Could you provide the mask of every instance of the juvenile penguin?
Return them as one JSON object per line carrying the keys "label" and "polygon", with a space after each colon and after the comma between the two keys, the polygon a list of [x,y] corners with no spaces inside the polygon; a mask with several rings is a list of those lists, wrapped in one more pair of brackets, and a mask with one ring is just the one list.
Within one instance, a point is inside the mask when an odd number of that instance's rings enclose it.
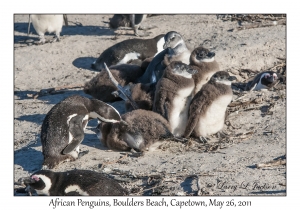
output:
{"label": "juvenile penguin", "polygon": [[[115,14],[110,20],[109,24],[110,28],[115,29],[119,27],[131,27],[134,31],[135,36],[147,36],[150,34],[148,33],[140,33],[139,34],[138,29],[146,29],[141,27],[141,23],[147,18],[147,15],[143,14]],[[150,29],[149,27],[148,29]]]}
{"label": "juvenile penguin", "polygon": [[[106,71],[101,71],[93,78],[89,81],[85,83],[84,87],[84,91],[85,93],[90,95],[97,99],[98,99],[104,102],[113,102],[121,99],[117,96],[112,94],[113,92],[117,90],[116,86],[111,82]],[[135,83],[140,76],[144,73],[145,69],[141,68],[140,66],[127,64],[120,64],[122,65],[111,66],[111,72],[116,79],[120,84],[120,85],[125,86],[132,82]]]}
{"label": "juvenile penguin", "polygon": [[101,121],[114,123],[121,120],[119,113],[111,106],[103,102],[96,99],[89,99],[76,94],[63,100],[54,106],[47,114],[43,122],[41,130],[41,136],[42,150],[44,158],[43,167],[45,169],[51,169],[63,161],[73,161],[78,158],[79,150],[79,144],[84,140],[84,130],[87,124],[90,119],[97,119]]}
{"label": "juvenile penguin", "polygon": [[279,79],[283,78],[281,77],[283,76],[272,71],[264,71],[266,72],[262,72],[255,76],[255,78],[246,85],[246,90],[250,91],[255,90],[253,91],[262,90],[267,90],[273,87],[277,84],[279,83]]}
{"label": "juvenile penguin", "polygon": [[167,138],[173,136],[170,131],[170,126],[166,119],[159,114],[152,111],[138,109],[122,115],[122,120],[117,123],[112,123],[100,122],[97,127],[97,135],[101,142],[110,149],[114,150],[129,151],[132,149],[141,152],[149,150],[152,145],[157,142],[162,138]]}
{"label": "juvenile penguin", "polygon": [[191,53],[189,49],[187,48],[185,43],[181,35],[178,33],[174,31],[169,31],[164,37],[165,42],[163,46],[164,50],[156,54],[155,56],[150,63],[146,70],[144,74],[139,80],[139,82],[144,83],[156,83],[161,77],[167,65],[173,61],[181,61],[186,64],[189,64],[189,60]]}
{"label": "juvenile penguin", "polygon": [[53,196],[121,196],[128,195],[127,190],[120,186],[118,182],[112,179],[110,179],[101,174],[94,171],[86,170],[74,170],[63,172],[55,172],[48,170],[41,170],[36,172],[29,177],[25,177],[18,180],[27,186],[31,189],[35,190],[38,195]]}
{"label": "juvenile penguin", "polygon": [[96,70],[102,70],[104,67],[104,62],[108,66],[120,64],[125,64],[133,60],[140,60],[142,61],[147,58],[153,57],[157,53],[163,50],[164,40],[164,35],[162,34],[150,39],[133,39],[125,40],[114,45],[106,49],[92,65],[91,67]]}
{"label": "juvenile penguin", "polygon": [[231,87],[231,82],[237,78],[230,76],[226,71],[219,71],[213,75],[210,79],[193,98],[189,110],[189,117],[187,125],[184,133],[184,137],[189,137],[193,133],[194,136],[205,142],[206,141],[205,137],[217,133],[223,129],[226,111],[227,106],[232,101],[233,93]]}
{"label": "juvenile penguin", "polygon": [[172,134],[177,137],[181,137],[184,133],[188,118],[188,111],[190,103],[193,97],[194,87],[195,87],[192,75],[198,72],[189,68],[191,67],[179,61],[173,61],[166,69],[162,77],[158,82],[156,86],[154,101],[153,111],[154,111],[160,114],[166,119],[167,119],[170,125]]}
{"label": "juvenile penguin", "polygon": [[46,32],[51,33],[55,32],[55,37],[52,41],[52,42],[59,41],[64,19],[66,23],[67,21],[67,16],[65,15],[53,15],[35,14],[31,14],[29,17],[28,33],[29,33],[30,21],[31,21],[34,28],[40,39],[39,43],[40,43],[44,44],[46,40],[44,36]]}
{"label": "juvenile penguin", "polygon": [[196,94],[200,90],[202,86],[208,82],[213,74],[220,70],[217,62],[215,59],[215,53],[208,50],[208,49],[201,47],[196,47],[192,52],[190,58],[190,68],[195,69],[199,72],[195,74],[194,73],[193,77],[195,84],[195,89],[194,93]]}

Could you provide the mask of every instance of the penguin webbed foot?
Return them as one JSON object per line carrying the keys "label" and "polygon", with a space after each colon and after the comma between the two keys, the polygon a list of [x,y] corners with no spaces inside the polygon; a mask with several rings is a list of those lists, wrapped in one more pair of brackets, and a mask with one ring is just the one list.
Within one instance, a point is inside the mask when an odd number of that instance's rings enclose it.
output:
{"label": "penguin webbed foot", "polygon": [[206,137],[200,136],[199,139],[200,142],[205,144],[206,143],[207,143],[210,139]]}
{"label": "penguin webbed foot", "polygon": [[89,150],[84,151],[80,152],[79,151],[78,158],[80,158],[85,155],[89,153]]}
{"label": "penguin webbed foot", "polygon": [[216,132],[218,133],[216,134],[219,139],[229,138],[229,134],[228,134],[223,131],[218,131],[220,132]]}
{"label": "penguin webbed foot", "polygon": [[189,141],[187,138],[177,136],[173,136],[170,140],[177,142],[185,143]]}
{"label": "penguin webbed foot", "polygon": [[145,152],[143,151],[141,151],[137,149],[132,148],[130,151],[132,156],[135,157],[139,157],[144,156]]}

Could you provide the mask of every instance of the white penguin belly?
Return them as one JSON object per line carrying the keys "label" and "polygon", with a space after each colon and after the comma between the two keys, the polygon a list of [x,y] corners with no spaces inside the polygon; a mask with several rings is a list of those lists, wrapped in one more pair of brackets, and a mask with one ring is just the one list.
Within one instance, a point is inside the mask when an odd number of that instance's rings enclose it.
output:
{"label": "white penguin belly", "polygon": [[268,87],[262,84],[261,83],[260,81],[255,87],[254,89],[255,91],[262,90],[267,90],[268,88]]}
{"label": "white penguin belly", "polygon": [[225,116],[226,109],[228,105],[231,101],[233,96],[229,95],[225,95],[220,97],[211,104],[208,108],[205,114],[206,115],[201,116],[195,128],[196,129],[197,129],[196,133],[201,136],[206,137],[210,135],[214,134],[222,130],[223,129]]}
{"label": "white penguin belly", "polygon": [[173,108],[169,114],[169,121],[171,129],[172,134],[176,136],[182,136],[184,133],[186,126],[188,118],[188,113],[189,107],[192,97],[190,97],[194,89],[194,87],[193,86],[179,91],[177,96],[174,99],[172,104]]}
{"label": "white penguin belly", "polygon": [[65,190],[65,193],[74,192],[80,193],[78,194],[83,196],[86,195],[88,196],[89,194],[85,191],[80,188],[80,186],[76,185],[72,185],[68,186]]}
{"label": "white penguin belly", "polygon": [[63,25],[63,15],[31,15],[31,17],[32,23],[36,31],[39,35],[42,35],[47,32],[51,33],[53,32],[60,33]]}
{"label": "white penguin belly", "polygon": [[122,60],[120,60],[117,64],[117,65],[122,64],[126,64],[128,61],[133,60],[139,59],[140,55],[140,53],[132,52],[131,53],[127,53]]}

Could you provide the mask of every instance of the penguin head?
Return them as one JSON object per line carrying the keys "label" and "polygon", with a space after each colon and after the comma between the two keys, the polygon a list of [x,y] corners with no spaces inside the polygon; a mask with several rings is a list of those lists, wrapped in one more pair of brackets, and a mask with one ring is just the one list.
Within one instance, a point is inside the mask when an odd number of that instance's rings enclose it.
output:
{"label": "penguin head", "polygon": [[194,49],[190,57],[190,62],[191,64],[195,63],[206,62],[212,62],[214,61],[215,53],[210,51],[207,49],[203,47],[199,47]]}
{"label": "penguin head", "polygon": [[90,108],[90,110],[89,117],[97,119],[103,122],[107,122],[114,123],[119,122],[121,119],[121,117],[118,111],[112,106],[104,102],[97,99],[91,99],[92,103],[92,108]]}
{"label": "penguin head", "polygon": [[268,73],[264,73],[261,78],[261,82],[263,85],[267,85],[272,83],[276,81],[278,78],[277,74],[274,72],[266,72]]}
{"label": "penguin head", "polygon": [[236,80],[236,77],[234,76],[230,76],[228,72],[224,71],[219,71],[217,72],[211,77],[210,82],[215,83],[223,84],[228,85],[230,86],[232,81]]}
{"label": "penguin head", "polygon": [[174,31],[171,31],[169,32],[164,36],[165,42],[163,46],[163,49],[169,48],[168,47],[173,49],[180,44],[183,43],[183,40],[180,34]]}
{"label": "penguin head", "polygon": [[24,184],[37,191],[39,195],[40,194],[48,194],[47,192],[51,187],[52,186],[51,177],[52,177],[54,173],[50,171],[46,170],[42,170],[33,174],[29,177],[20,178],[19,181],[19,182]]}
{"label": "penguin head", "polygon": [[188,78],[191,78],[193,74],[195,74],[199,71],[190,68],[189,65],[185,64],[180,61],[174,61],[170,63],[170,67],[172,71],[173,74],[174,72],[174,74]]}

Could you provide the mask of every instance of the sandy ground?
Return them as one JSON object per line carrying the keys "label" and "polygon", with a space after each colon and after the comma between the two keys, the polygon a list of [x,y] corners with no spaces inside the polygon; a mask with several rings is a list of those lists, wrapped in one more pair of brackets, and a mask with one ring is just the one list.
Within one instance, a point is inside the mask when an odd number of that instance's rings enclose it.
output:
{"label": "sandy ground", "polygon": [[[257,99],[261,101],[249,107],[236,107],[237,112],[231,108],[224,130],[230,134],[230,138],[219,142],[213,140],[205,145],[194,140],[188,145],[165,140],[159,148],[140,157],[135,157],[128,153],[111,151],[101,145],[94,131],[96,120],[89,121],[81,150],[89,152],[76,161],[61,164],[54,171],[63,171],[73,169],[87,169],[102,172],[116,179],[134,195],[278,195],[286,195],[286,165],[259,168],[255,165],[286,157],[286,84],[281,84],[269,91],[244,92],[234,87],[234,100],[243,95],[242,101]],[[27,37],[28,15],[15,15],[14,26],[14,181],[28,175],[41,168],[43,157],[41,152],[40,131],[44,117],[55,104],[73,94],[78,94],[88,97],[81,88],[67,89],[52,95],[41,96],[34,100],[31,96],[43,89],[68,85],[83,84],[99,73],[90,68],[91,63],[108,47],[123,40],[134,38],[132,30],[122,30],[114,31],[108,28],[108,22],[111,15],[68,15],[69,27],[63,27],[61,41],[42,45],[34,44],[39,39],[31,26],[31,37]],[[280,25],[238,30],[238,21],[225,21],[214,15],[159,15],[146,19],[144,25],[154,25],[158,27],[151,30],[151,37],[173,30],[181,34],[189,47],[193,49],[201,44],[205,47],[213,49],[222,70],[228,71],[242,82],[248,78],[247,69],[257,72],[270,69],[277,65],[276,70],[280,71],[283,61],[277,58],[286,58],[286,25]],[[112,103],[120,112],[124,114],[124,102]],[[46,39],[53,39],[49,34]]]}

